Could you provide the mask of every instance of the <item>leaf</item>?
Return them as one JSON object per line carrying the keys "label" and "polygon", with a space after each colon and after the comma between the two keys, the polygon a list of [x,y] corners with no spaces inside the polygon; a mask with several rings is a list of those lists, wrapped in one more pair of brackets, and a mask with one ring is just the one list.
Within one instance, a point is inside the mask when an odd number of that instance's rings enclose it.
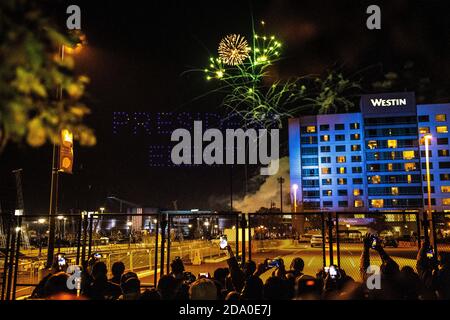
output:
{"label": "leaf", "polygon": [[41,146],[45,143],[46,139],[46,132],[44,127],[40,119],[39,118],[35,118],[29,122],[28,125],[28,131],[27,140],[28,144],[32,146],[33,147],[37,147]]}

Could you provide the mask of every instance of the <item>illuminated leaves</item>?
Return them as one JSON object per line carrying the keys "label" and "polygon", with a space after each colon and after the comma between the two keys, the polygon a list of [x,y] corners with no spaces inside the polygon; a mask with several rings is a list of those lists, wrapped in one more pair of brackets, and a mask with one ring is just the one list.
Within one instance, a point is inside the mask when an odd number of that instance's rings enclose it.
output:
{"label": "illuminated leaves", "polygon": [[[70,55],[71,47],[77,47],[76,51],[80,51],[80,45],[76,46],[76,42],[85,42],[85,38],[82,34],[76,33],[66,34],[66,30],[62,29],[44,16],[37,3],[29,1],[10,0],[0,2],[0,29],[2,33],[0,42],[0,153],[8,141],[20,142],[24,140],[33,147],[38,147],[48,142],[59,143],[59,137],[61,129],[68,128],[74,132],[74,137],[84,145],[93,145],[96,141],[92,130],[83,124],[84,117],[90,113],[89,108],[82,103],[89,78],[83,75],[79,76],[74,75],[75,58]],[[63,60],[58,52],[63,46],[67,49]],[[18,17],[17,12],[22,12],[21,17],[12,19],[11,17]]]}
{"label": "illuminated leaves", "polygon": [[34,147],[38,147],[43,145],[45,143],[46,139],[46,131],[44,126],[39,118],[34,118],[28,123],[27,127],[28,131],[27,136],[27,142],[30,146]]}

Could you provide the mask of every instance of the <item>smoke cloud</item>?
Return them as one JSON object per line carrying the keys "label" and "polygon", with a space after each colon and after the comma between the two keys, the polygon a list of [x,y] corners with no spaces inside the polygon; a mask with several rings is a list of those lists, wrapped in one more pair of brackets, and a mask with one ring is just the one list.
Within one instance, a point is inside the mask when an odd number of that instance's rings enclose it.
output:
{"label": "smoke cloud", "polygon": [[258,211],[262,207],[270,208],[271,201],[275,202],[275,207],[280,208],[280,187],[277,178],[282,177],[286,180],[283,184],[283,211],[289,211],[286,205],[289,205],[290,201],[289,163],[289,157],[284,157],[280,159],[278,173],[275,175],[268,176],[255,192],[249,194],[243,198],[235,200],[233,204],[234,209],[245,213]]}

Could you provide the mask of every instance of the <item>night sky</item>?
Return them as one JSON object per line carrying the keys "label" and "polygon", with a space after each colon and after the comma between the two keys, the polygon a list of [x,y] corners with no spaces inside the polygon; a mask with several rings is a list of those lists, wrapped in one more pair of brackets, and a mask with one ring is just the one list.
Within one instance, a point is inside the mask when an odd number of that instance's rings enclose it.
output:
{"label": "night sky", "polygon": [[[363,78],[363,93],[374,92],[371,82],[382,79],[387,72],[396,72],[401,76],[394,90],[416,91],[418,102],[450,102],[450,24],[445,1],[285,1],[281,0],[261,1],[97,1],[64,2],[50,6],[48,12],[64,23],[66,5],[79,4],[82,12],[82,29],[88,37],[88,47],[77,56],[78,70],[91,78],[86,101],[93,111],[87,122],[95,129],[98,143],[94,148],[82,148],[76,145],[74,174],[61,176],[59,205],[61,211],[93,209],[106,204],[113,210],[118,208],[104,202],[109,194],[129,201],[153,207],[172,208],[172,200],[178,200],[178,208],[221,208],[213,199],[229,196],[230,169],[226,166],[189,168],[153,167],[148,166],[148,145],[157,137],[146,135],[113,134],[113,112],[145,111],[153,113],[174,111],[181,112],[218,112],[219,96],[194,99],[213,88],[213,84],[205,82],[202,72],[185,72],[192,69],[204,69],[211,52],[215,55],[220,38],[231,33],[240,33],[250,39],[252,14],[257,25],[261,19],[265,21],[264,33],[277,35],[284,45],[283,59],[271,72],[281,78],[311,74],[320,74],[331,68],[339,69],[351,78]],[[11,169],[24,168],[24,195],[26,212],[48,213],[51,160],[51,145],[37,149],[10,144],[0,157],[0,200],[3,208],[14,207],[15,193]],[[382,11],[382,30],[369,31],[366,27],[367,6],[378,2]],[[244,170],[238,166],[233,173],[235,197],[243,196]],[[287,155],[287,132],[282,132],[282,152]],[[250,168],[248,175],[252,176],[258,168]]]}

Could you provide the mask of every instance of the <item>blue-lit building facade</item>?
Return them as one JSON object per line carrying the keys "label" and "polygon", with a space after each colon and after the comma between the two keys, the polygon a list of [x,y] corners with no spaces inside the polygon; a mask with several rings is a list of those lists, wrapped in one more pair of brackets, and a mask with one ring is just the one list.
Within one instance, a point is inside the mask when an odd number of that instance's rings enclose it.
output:
{"label": "blue-lit building facade", "polygon": [[414,92],[365,95],[361,97],[360,113],[332,114],[302,117],[289,120],[290,184],[299,186],[296,192],[297,206],[306,211],[352,211],[356,212],[379,211],[421,211],[427,204],[426,160],[425,156],[424,135],[431,134],[429,152],[432,210],[450,212],[450,150],[448,128],[450,124],[450,104],[430,104],[416,105]]}

